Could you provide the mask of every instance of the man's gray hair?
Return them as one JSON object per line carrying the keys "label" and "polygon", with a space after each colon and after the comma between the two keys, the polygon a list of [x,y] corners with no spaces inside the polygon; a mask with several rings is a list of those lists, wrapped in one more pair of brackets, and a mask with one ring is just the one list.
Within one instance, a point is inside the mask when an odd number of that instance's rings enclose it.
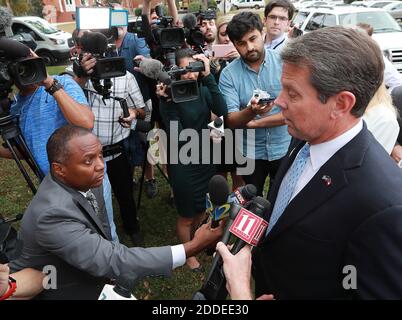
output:
{"label": "man's gray hair", "polygon": [[354,116],[358,117],[362,116],[369,102],[383,81],[384,68],[383,55],[377,43],[364,33],[348,28],[338,26],[323,28],[306,34],[289,42],[283,50],[281,54],[283,60],[285,64],[292,64],[309,67],[310,73],[310,81],[312,85],[318,92],[320,101],[324,103],[332,96],[342,91],[348,91],[354,94],[356,98],[356,102],[351,112]]}

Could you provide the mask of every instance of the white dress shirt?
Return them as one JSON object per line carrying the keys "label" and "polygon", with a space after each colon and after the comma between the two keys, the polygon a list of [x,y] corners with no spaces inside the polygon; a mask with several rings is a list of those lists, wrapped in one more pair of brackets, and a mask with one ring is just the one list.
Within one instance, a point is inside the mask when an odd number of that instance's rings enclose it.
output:
{"label": "white dress shirt", "polygon": [[328,141],[318,144],[310,146],[310,156],[306,163],[303,171],[297,183],[290,201],[304,188],[324,164],[339,150],[355,137],[362,130],[363,126],[363,121],[361,118],[358,123],[350,129],[341,135],[332,140]]}
{"label": "white dress shirt", "polygon": [[[172,246],[171,245],[172,259],[172,270],[173,270],[178,267],[184,265],[186,261],[186,256],[183,243],[178,245]],[[77,191],[81,194],[86,198],[87,192]]]}

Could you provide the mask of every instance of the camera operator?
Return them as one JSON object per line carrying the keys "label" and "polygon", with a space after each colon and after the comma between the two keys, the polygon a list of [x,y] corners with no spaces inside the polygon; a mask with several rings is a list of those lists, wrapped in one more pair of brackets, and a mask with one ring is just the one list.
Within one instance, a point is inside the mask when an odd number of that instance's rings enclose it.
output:
{"label": "camera operator", "polygon": [[[161,117],[169,135],[173,127],[178,127],[177,137],[182,130],[190,128],[196,130],[201,138],[202,129],[207,129],[210,121],[211,111],[218,116],[226,116],[227,112],[226,104],[210,71],[208,58],[201,54],[195,55],[195,51],[188,49],[178,49],[175,54],[177,67],[185,68],[196,61],[202,61],[204,65],[204,71],[198,72],[190,72],[180,75],[181,80],[197,80],[201,75],[201,85],[199,89],[199,96],[191,101],[176,103],[171,100],[167,91],[167,87],[163,84],[157,85],[157,94],[161,97],[160,106]],[[184,164],[179,161],[175,165],[168,160],[168,172],[174,195],[175,202],[179,215],[177,222],[177,233],[180,240],[185,242],[190,240],[192,232],[202,220],[205,209],[205,195],[208,191],[208,182],[216,171],[215,165],[210,162],[205,165],[201,158],[201,150],[199,150],[200,157],[197,163]],[[195,257],[189,257],[186,264],[194,271],[201,271],[200,264]],[[187,144],[187,141],[176,141],[178,149]],[[179,154],[181,150],[171,150],[167,154],[175,153]]]}
{"label": "camera operator", "polygon": [[[16,85],[19,91],[14,102],[11,106],[10,113],[19,117],[19,126],[25,138],[28,147],[32,153],[37,163],[45,175],[49,172],[49,165],[45,148],[47,140],[56,129],[67,124],[73,124],[92,129],[94,121],[94,115],[88,106],[86,98],[81,89],[68,75],[56,76],[49,76],[40,83],[27,86]],[[10,150],[0,146],[0,157],[12,158]],[[26,56],[37,57],[37,55],[26,46]]]}
{"label": "camera operator", "polygon": [[134,77],[131,73],[127,72],[124,76],[111,79],[112,83],[110,90],[113,96],[126,99],[130,116],[126,118],[121,117],[122,111],[119,102],[111,98],[107,99],[103,99],[102,95],[93,92],[94,87],[90,78],[97,61],[90,52],[83,53],[80,65],[84,72],[76,76],[76,80],[87,92],[89,104],[95,116],[94,128],[93,131],[98,137],[102,143],[105,160],[107,163],[107,173],[109,177],[113,191],[119,204],[124,230],[135,246],[141,245],[143,241],[137,217],[137,213],[133,193],[132,167],[129,162],[126,154],[123,150],[123,145],[124,141],[130,134],[130,129],[134,129],[134,119],[144,119],[145,115],[144,108],[145,104],[138,85]]}
{"label": "camera operator", "polygon": [[[143,0],[142,14],[144,15],[144,14],[148,16],[150,23],[153,24],[160,18],[158,14],[158,9],[159,5],[153,8],[151,8],[151,0]],[[167,0],[168,14],[169,16],[173,17],[173,24],[177,26],[180,26],[180,21],[176,4],[177,3],[173,0]]]}

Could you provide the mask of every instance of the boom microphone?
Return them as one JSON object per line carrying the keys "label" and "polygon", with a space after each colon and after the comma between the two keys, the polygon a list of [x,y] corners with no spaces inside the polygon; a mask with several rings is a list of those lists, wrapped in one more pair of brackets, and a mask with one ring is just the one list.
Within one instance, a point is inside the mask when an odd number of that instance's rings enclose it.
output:
{"label": "boom microphone", "polygon": [[171,80],[167,72],[163,71],[163,65],[160,61],[155,59],[146,58],[142,60],[141,60],[139,64],[139,68],[141,73],[145,75],[146,77],[163,82],[165,84],[170,84]]}
{"label": "boom microphone", "polygon": [[25,45],[15,40],[13,40],[5,38],[0,38],[0,55],[3,55],[6,59],[10,59],[15,60],[19,58],[26,57],[30,56],[30,48]]}
{"label": "boom microphone", "polygon": [[182,19],[183,27],[190,30],[195,28],[197,25],[197,19],[195,15],[191,13],[187,13],[189,14],[184,15]]}
{"label": "boom microphone", "polygon": [[93,54],[97,54],[101,55],[105,53],[107,50],[108,45],[108,41],[107,37],[103,34],[99,32],[85,32],[83,36],[81,38],[81,44],[83,51],[88,52]]}

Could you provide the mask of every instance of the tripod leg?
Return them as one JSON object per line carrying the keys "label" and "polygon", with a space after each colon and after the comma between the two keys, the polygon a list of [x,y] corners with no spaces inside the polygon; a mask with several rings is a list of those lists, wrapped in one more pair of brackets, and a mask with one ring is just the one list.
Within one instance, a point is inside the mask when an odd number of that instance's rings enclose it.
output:
{"label": "tripod leg", "polygon": [[149,144],[148,142],[147,145],[147,149],[145,154],[144,159],[142,166],[142,172],[140,182],[139,192],[138,196],[137,205],[137,210],[139,210],[140,205],[141,201],[143,185],[145,178],[145,171],[147,159],[147,155]]}
{"label": "tripod leg", "polygon": [[25,140],[24,139],[20,134],[18,137],[19,144],[16,145],[17,149],[21,152],[20,153],[26,154],[26,161],[30,167],[31,169],[39,179],[41,181],[42,181],[45,175],[44,174],[34,159],[33,155],[26,144]]}
{"label": "tripod leg", "polygon": [[16,152],[12,143],[7,139],[3,139],[11,153],[12,153],[13,158],[15,161],[20,171],[24,177],[28,185],[34,194],[37,192],[36,188],[28,174],[25,168],[22,164]]}

